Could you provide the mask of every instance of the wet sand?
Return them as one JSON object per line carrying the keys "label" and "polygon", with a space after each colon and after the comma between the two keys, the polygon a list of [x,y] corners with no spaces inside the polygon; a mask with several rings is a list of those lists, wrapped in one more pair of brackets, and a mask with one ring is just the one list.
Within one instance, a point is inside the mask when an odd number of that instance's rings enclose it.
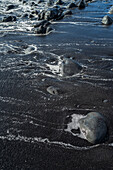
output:
{"label": "wet sand", "polygon": [[[40,36],[36,35],[32,29],[32,24],[36,22],[36,20],[24,20],[19,18],[15,23],[0,23],[0,109],[0,168],[3,170],[32,170],[45,170],[43,169],[52,170],[76,170],[98,170],[109,170],[113,169],[113,112],[113,46],[113,24],[109,26],[105,26],[101,24],[101,20],[108,12],[113,2],[111,1],[106,2],[102,1],[90,3],[85,9],[81,10],[77,8],[72,10],[73,14],[58,21],[54,21],[52,24],[54,31],[47,35]],[[70,131],[66,131],[69,122],[71,122],[71,116],[74,114],[77,120],[91,111],[101,112],[106,118],[109,130],[109,138],[103,143],[95,145],[91,144],[81,137],[80,137],[78,129],[71,129]],[[69,77],[64,77],[59,74],[59,62],[65,57],[72,58],[81,64],[84,68],[83,72]],[[54,86],[59,89],[59,95],[51,95],[46,89],[50,86]],[[22,4],[18,1],[19,9],[13,14],[17,14],[22,12],[21,8]],[[0,17],[5,16],[2,7],[0,8],[1,15]],[[24,9],[25,11],[26,6],[25,4]]]}

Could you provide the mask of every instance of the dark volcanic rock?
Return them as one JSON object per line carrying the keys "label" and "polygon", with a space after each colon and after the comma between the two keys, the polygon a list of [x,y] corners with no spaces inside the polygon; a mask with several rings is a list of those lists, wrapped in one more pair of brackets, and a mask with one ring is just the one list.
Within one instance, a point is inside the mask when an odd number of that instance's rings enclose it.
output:
{"label": "dark volcanic rock", "polygon": [[78,5],[79,10],[80,9],[84,9],[86,5],[85,4],[84,0],[81,0],[79,4]]}
{"label": "dark volcanic rock", "polygon": [[62,13],[60,9],[50,8],[52,9],[47,10],[45,13],[45,19],[48,20],[56,19],[60,17]]}
{"label": "dark volcanic rock", "polygon": [[39,12],[36,10],[34,10],[30,13],[37,15],[38,15]]}
{"label": "dark volcanic rock", "polygon": [[65,3],[61,0],[58,0],[56,3],[56,5],[63,5]]}
{"label": "dark volcanic rock", "polygon": [[51,24],[49,21],[45,20],[42,20],[40,21],[34,25],[34,28],[36,28],[42,25],[45,26],[47,26]]}
{"label": "dark volcanic rock", "polygon": [[9,17],[4,17],[2,21],[5,22],[11,22],[16,21],[16,16],[7,16]]}
{"label": "dark volcanic rock", "polygon": [[111,14],[113,14],[113,6],[112,6],[109,11],[108,13]]}
{"label": "dark volcanic rock", "polygon": [[69,59],[64,59],[61,65],[61,68],[60,68],[62,76],[70,76],[74,75],[78,73],[82,70],[83,67],[77,62],[75,60]]}
{"label": "dark volcanic rock", "polygon": [[48,0],[47,4],[48,6],[52,6],[54,4],[54,0]]}
{"label": "dark volcanic rock", "polygon": [[30,18],[34,18],[34,15],[30,14],[29,17]]}
{"label": "dark volcanic rock", "polygon": [[28,16],[28,14],[26,13],[24,14],[23,14],[22,18],[27,18]]}
{"label": "dark volcanic rock", "polygon": [[15,5],[8,5],[6,11],[7,9],[7,11],[15,8]]}
{"label": "dark volcanic rock", "polygon": [[105,119],[100,113],[96,112],[91,112],[89,113],[88,113],[86,117],[79,120],[80,128],[81,132],[89,142],[94,144],[98,143],[103,142],[104,138],[106,137],[107,131],[107,127]]}
{"label": "dark volcanic rock", "polygon": [[71,10],[67,10],[63,12],[64,17],[66,15],[72,15],[72,11]]}
{"label": "dark volcanic rock", "polygon": [[69,8],[69,9],[77,7],[75,3],[70,3],[67,8]]}
{"label": "dark volcanic rock", "polygon": [[38,20],[44,20],[45,14],[45,10],[43,10],[39,12],[38,16]]}
{"label": "dark volcanic rock", "polygon": [[53,29],[51,27],[47,27],[46,30],[46,34],[51,32]]}
{"label": "dark volcanic rock", "polygon": [[109,25],[113,23],[113,20],[111,18],[111,16],[110,18],[107,14],[106,16],[104,16],[102,20],[102,24],[107,25]]}
{"label": "dark volcanic rock", "polygon": [[37,33],[35,34],[45,34],[46,32],[46,27],[45,27],[41,25],[41,26],[38,27],[35,32]]}
{"label": "dark volcanic rock", "polygon": [[39,3],[43,3],[45,1],[43,0],[39,0],[38,3],[39,5]]}
{"label": "dark volcanic rock", "polygon": [[35,30],[36,35],[37,34],[46,34],[50,32],[51,30],[52,32],[52,28],[50,27],[48,27],[41,25]]}

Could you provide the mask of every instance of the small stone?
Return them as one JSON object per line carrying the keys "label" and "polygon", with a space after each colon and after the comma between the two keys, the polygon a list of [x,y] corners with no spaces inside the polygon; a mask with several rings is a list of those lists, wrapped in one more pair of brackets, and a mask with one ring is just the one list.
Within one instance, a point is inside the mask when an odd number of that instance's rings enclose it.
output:
{"label": "small stone", "polygon": [[106,99],[102,101],[104,102],[102,103],[107,103],[109,101]]}
{"label": "small stone", "polygon": [[109,25],[113,23],[113,20],[107,15],[105,16],[104,16],[102,20],[102,24],[107,25]]}
{"label": "small stone", "polygon": [[83,67],[76,61],[71,59],[64,59],[62,63],[61,64],[60,69],[62,76],[72,76],[78,73],[82,70]]}
{"label": "small stone", "polygon": [[58,88],[57,88],[53,86],[49,86],[47,89],[47,93],[48,92],[53,95],[58,95]]}
{"label": "small stone", "polygon": [[67,8],[71,9],[77,7],[75,3],[70,3]]}
{"label": "small stone", "polygon": [[106,121],[103,115],[97,112],[90,112],[90,114],[89,112],[85,118],[81,118],[79,121],[80,129],[81,132],[85,138],[85,139],[91,143],[95,144],[103,142],[103,139],[104,141],[107,134],[107,126]]}

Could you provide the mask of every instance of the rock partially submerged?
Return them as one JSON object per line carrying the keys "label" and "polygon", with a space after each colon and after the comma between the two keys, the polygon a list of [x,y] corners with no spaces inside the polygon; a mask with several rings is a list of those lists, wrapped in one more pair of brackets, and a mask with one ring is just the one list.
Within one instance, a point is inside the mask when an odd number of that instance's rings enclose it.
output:
{"label": "rock partially submerged", "polygon": [[38,20],[49,20],[47,21],[51,20],[55,20],[59,19],[62,15],[62,10],[59,8],[48,8],[50,9],[40,11],[38,15]]}
{"label": "rock partially submerged", "polygon": [[102,24],[107,25],[111,25],[113,22],[113,20],[111,18],[111,16],[110,18],[107,14],[106,16],[104,16],[102,20]]}
{"label": "rock partially submerged", "polygon": [[108,13],[111,14],[113,14],[113,6],[112,6],[109,11]]}
{"label": "rock partially submerged", "polygon": [[65,3],[61,0],[57,0],[56,5],[63,5]]}
{"label": "rock partially submerged", "polygon": [[72,9],[78,6],[74,3],[70,3],[67,8]]}
{"label": "rock partially submerged", "polygon": [[71,10],[67,10],[63,12],[64,17],[65,16],[68,15],[72,15],[72,11]]}
{"label": "rock partially submerged", "polygon": [[49,21],[45,20],[40,20],[42,21],[38,21],[35,25],[34,23],[34,28],[36,28],[42,25],[45,26],[47,26],[51,24]]}
{"label": "rock partially submerged", "polygon": [[85,0],[81,0],[78,5],[79,10],[80,9],[84,9],[86,5],[84,1]]}
{"label": "rock partially submerged", "polygon": [[83,68],[77,61],[70,59],[64,59],[63,62],[62,62],[60,67],[62,67],[60,69],[62,76],[72,76],[80,72]]}
{"label": "rock partially submerged", "polygon": [[87,140],[91,143],[95,144],[103,142],[104,138],[105,139],[107,132],[107,127],[105,118],[100,113],[96,112],[92,112],[88,113],[86,117],[79,120],[81,134],[82,133],[86,139]]}
{"label": "rock partially submerged", "polygon": [[43,26],[45,25],[40,25],[35,31],[36,34],[47,34],[53,30],[51,27]]}

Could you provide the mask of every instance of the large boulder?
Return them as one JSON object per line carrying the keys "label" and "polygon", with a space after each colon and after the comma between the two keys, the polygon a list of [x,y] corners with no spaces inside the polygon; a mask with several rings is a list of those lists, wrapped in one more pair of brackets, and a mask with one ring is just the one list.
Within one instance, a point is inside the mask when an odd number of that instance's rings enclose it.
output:
{"label": "large boulder", "polygon": [[100,113],[96,112],[92,112],[88,113],[86,117],[79,120],[80,128],[80,130],[83,135],[85,139],[91,143],[95,144],[103,142],[104,138],[105,139],[107,132],[107,127],[105,118]]}

